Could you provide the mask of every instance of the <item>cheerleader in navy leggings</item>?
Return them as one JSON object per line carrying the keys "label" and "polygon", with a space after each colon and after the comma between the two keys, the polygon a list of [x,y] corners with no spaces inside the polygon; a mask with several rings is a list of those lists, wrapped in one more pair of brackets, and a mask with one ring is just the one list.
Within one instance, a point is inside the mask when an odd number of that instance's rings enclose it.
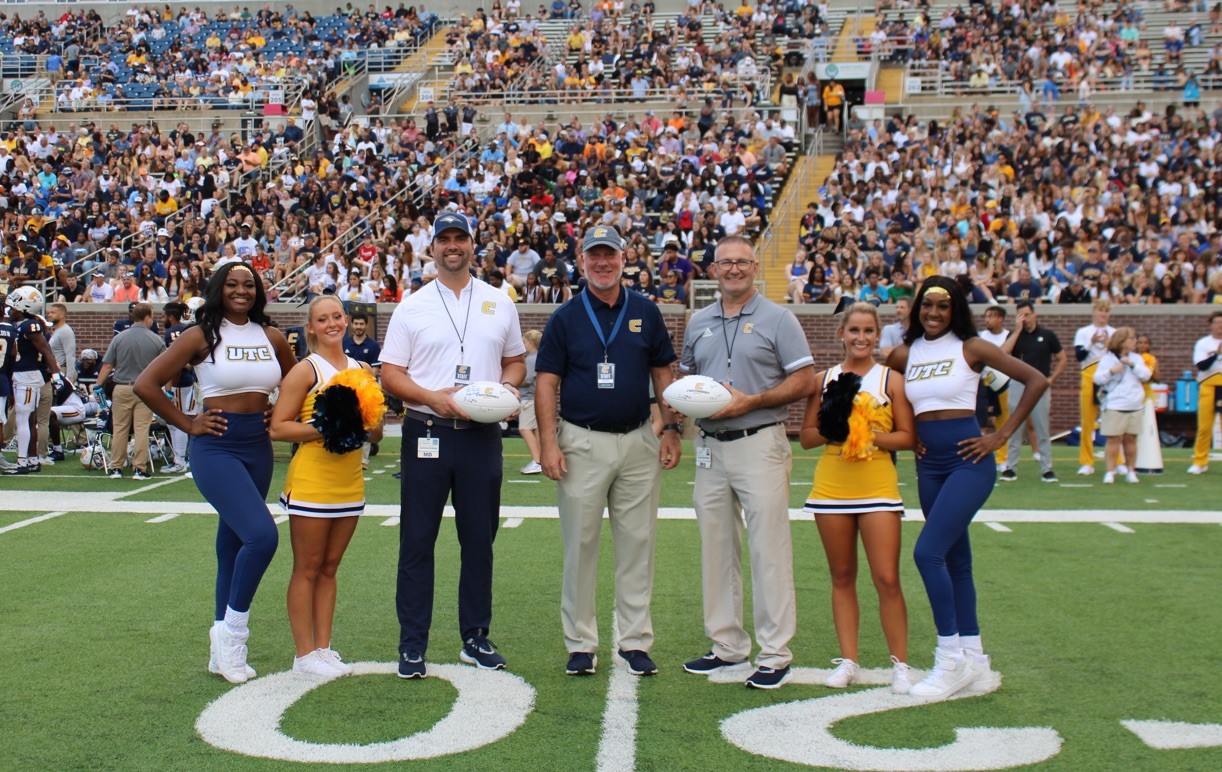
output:
{"label": "cheerleader in navy leggings", "polygon": [[[235,262],[221,266],[209,282],[203,307],[196,314],[198,323],[184,331],[137,379],[134,391],[151,409],[173,426],[189,434],[193,477],[198,489],[220,515],[216,544],[218,567],[209,669],[236,685],[256,676],[247,663],[248,620],[251,601],[278,544],[278,532],[266,504],[273,468],[273,453],[267,427],[268,398],[296,362],[290,347],[265,312],[266,296],[260,279],[246,264]],[[203,396],[203,410],[193,417],[178,409],[163,390],[188,365],[193,367]]]}
{"label": "cheerleader in navy leggings", "polygon": [[[946,277],[932,277],[924,282],[915,299],[903,344],[891,351],[887,365],[905,375],[905,390],[916,417],[918,444],[917,470],[919,498],[926,522],[915,546],[914,556],[931,604],[938,636],[934,667],[926,679],[912,686],[909,694],[925,699],[943,699],[969,687],[991,691],[999,681],[983,651],[977,619],[968,525],[991,494],[997,470],[992,456],[1024,422],[1050,382],[1038,371],[978,337],[967,300],[956,282]],[[1024,384],[1023,397],[999,432],[982,436],[975,418],[976,397],[981,372],[987,366]]]}

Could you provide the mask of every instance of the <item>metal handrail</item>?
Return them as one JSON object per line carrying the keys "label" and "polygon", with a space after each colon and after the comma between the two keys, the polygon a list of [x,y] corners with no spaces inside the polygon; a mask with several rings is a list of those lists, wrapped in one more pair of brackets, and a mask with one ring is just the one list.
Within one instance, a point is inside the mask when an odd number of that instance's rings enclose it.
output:
{"label": "metal handrail", "polygon": [[[131,111],[135,112],[181,110],[202,111],[255,110],[270,102],[271,94],[277,91],[283,92],[285,103],[299,102],[306,84],[301,80],[293,79],[273,83],[258,84],[251,92],[236,99],[232,96],[226,98],[224,107],[212,101],[221,97],[203,96],[171,96],[164,93],[156,96],[142,97],[111,97],[104,102],[99,100],[99,91],[65,108],[61,106],[58,98],[63,91],[61,87],[48,86],[49,97],[36,101],[41,109],[56,113],[98,113]],[[49,101],[49,105],[42,102]]]}
{"label": "metal handrail", "polygon": [[[950,78],[940,63],[914,63],[908,65],[906,79],[919,79],[918,91],[909,93],[909,84],[905,88],[906,96],[936,95],[941,96],[970,96],[991,97],[1015,95],[1026,80],[999,79],[994,86],[972,87],[967,81]],[[1160,78],[1150,71],[1135,72],[1128,76],[1100,77],[1092,78],[1092,88],[1089,98],[1093,101],[1101,95],[1117,95],[1141,92],[1180,91],[1182,87],[1176,80],[1175,72],[1167,72]],[[1075,100],[1079,98],[1077,87],[1080,80],[1071,81],[1067,79],[1060,87],[1060,100]],[[1044,103],[1041,86],[1044,79],[1031,79],[1035,90],[1032,95],[1032,104]],[[1222,83],[1216,83],[1213,88],[1221,87]],[[1203,80],[1198,74],[1198,83]],[[1207,86],[1202,82],[1202,90]]]}

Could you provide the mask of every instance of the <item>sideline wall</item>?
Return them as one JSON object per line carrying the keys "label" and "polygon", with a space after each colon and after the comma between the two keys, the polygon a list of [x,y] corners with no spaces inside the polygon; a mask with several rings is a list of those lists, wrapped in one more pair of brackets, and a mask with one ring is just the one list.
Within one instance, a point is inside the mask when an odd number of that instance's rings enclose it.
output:
{"label": "sideline wall", "polygon": [[[1174,306],[1127,306],[1114,309],[1112,315],[1113,326],[1128,325],[1151,336],[1155,355],[1159,358],[1164,382],[1172,384],[1187,370],[1192,369],[1191,350],[1195,341],[1207,333],[1208,315],[1218,307],[1202,305],[1178,305]],[[1054,432],[1069,430],[1078,425],[1078,365],[1072,351],[1073,335],[1078,328],[1090,323],[1090,308],[1086,306],[1045,306],[1038,309],[1040,323],[1054,331],[1067,351],[1068,363],[1062,378],[1053,385],[1052,428]],[[69,307],[69,322],[77,333],[78,350],[91,347],[103,353],[110,339],[112,322],[126,314],[126,307],[119,304],[74,304]],[[817,369],[824,369],[840,361],[841,349],[835,341],[835,325],[830,306],[800,306],[794,309],[810,342]],[[555,306],[542,305],[530,307],[519,306],[523,331],[533,328],[542,330]],[[282,327],[301,324],[305,314],[304,309],[293,304],[276,304],[270,307],[270,313]],[[685,310],[664,307],[663,312],[678,354],[688,314]],[[381,304],[377,321],[377,338],[382,341],[394,304]],[[795,404],[790,410],[789,431],[795,435],[801,423],[803,407]],[[884,306],[880,311],[884,325],[894,320],[893,311]],[[974,306],[977,324],[982,327],[984,306]],[[1013,329],[1013,310],[1010,306],[1007,328]],[[1193,426],[1192,421],[1184,421],[1184,426]],[[1175,430],[1185,433],[1178,424]]]}

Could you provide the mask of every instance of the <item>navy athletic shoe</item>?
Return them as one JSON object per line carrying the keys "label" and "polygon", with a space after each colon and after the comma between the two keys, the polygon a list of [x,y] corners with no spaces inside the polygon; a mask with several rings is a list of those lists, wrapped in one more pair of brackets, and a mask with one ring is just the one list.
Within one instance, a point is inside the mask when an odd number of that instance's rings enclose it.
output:
{"label": "navy athletic shoe", "polygon": [[618,652],[619,656],[627,663],[629,672],[633,675],[642,676],[649,676],[658,674],[658,670],[655,664],[645,651],[641,650],[630,650],[626,651],[621,649]]}
{"label": "navy athletic shoe", "polygon": [[711,651],[701,657],[684,663],[683,667],[686,672],[703,675],[707,675],[722,668],[733,667],[742,664],[742,662],[732,662],[719,658]]}
{"label": "navy athletic shoe", "polygon": [[482,669],[497,670],[504,669],[507,661],[497,652],[493,643],[489,641],[485,635],[481,633],[466,640],[459,655],[460,660],[465,663],[470,664]]}
{"label": "navy athletic shoe", "polygon": [[789,666],[779,669],[764,666],[760,666],[745,682],[746,687],[761,689],[777,689],[790,680],[792,674]]}
{"label": "navy athletic shoe", "polygon": [[573,652],[569,658],[566,667],[566,674],[571,675],[584,676],[596,674],[597,656],[593,654],[584,652]]}
{"label": "navy athletic shoe", "polygon": [[49,457],[52,461],[59,462],[64,461],[66,457],[62,450],[54,450],[54,449],[49,452]]}
{"label": "navy athletic shoe", "polygon": [[416,651],[410,651],[405,653],[401,653],[398,666],[398,677],[405,679],[423,679],[426,675],[426,662],[424,656]]}

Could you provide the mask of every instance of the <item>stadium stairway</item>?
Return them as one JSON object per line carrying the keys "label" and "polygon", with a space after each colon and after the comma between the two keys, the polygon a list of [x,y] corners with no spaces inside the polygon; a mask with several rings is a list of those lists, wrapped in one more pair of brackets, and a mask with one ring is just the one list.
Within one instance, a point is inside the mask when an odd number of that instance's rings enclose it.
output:
{"label": "stadium stairway", "polygon": [[775,230],[776,243],[780,245],[776,259],[767,261],[763,268],[767,298],[779,303],[786,303],[786,290],[788,286],[788,269],[798,243],[801,218],[805,213],[807,203],[817,198],[819,189],[832,171],[836,160],[836,151],[827,154],[825,146],[825,153],[817,156],[805,155],[797,158],[795,168],[790,175],[790,184],[802,186],[791,195],[787,189],[780,196],[781,204],[771,214],[772,226]]}
{"label": "stadium stairway", "polygon": [[433,36],[413,54],[405,59],[394,71],[399,73],[410,72],[421,73],[421,78],[410,91],[410,95],[398,108],[397,112],[411,113],[416,111],[420,86],[433,87],[435,95],[445,94],[454,74],[451,69],[438,70],[433,78],[429,76],[430,66],[433,62],[437,61],[446,49],[446,33],[450,28],[442,23],[437,28]]}
{"label": "stadium stairway", "polygon": [[890,105],[902,103],[904,99],[904,80],[906,69],[902,66],[884,65],[879,68],[875,89],[883,92],[886,104]]}
{"label": "stadium stairway", "polygon": [[857,45],[857,40],[862,37],[868,37],[876,28],[876,18],[872,16],[858,15],[859,16],[846,18],[837,38],[831,61],[838,62],[854,62],[859,60]]}

